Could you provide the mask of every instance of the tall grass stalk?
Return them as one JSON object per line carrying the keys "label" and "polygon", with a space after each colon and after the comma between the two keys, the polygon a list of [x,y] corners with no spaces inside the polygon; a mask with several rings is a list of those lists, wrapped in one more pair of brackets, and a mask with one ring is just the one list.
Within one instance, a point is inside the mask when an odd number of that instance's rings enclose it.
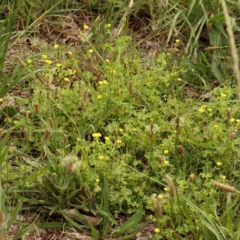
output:
{"label": "tall grass stalk", "polygon": [[[224,13],[226,25],[227,25],[227,32],[229,37],[229,41],[231,49],[231,53],[233,60],[233,64],[234,74],[236,78],[237,82],[237,89],[239,100],[240,98],[240,75],[239,64],[239,60],[237,52],[237,50],[234,37],[230,19],[228,12],[227,7],[225,0],[221,0],[222,8]],[[239,0],[239,4],[240,4],[240,0]]]}

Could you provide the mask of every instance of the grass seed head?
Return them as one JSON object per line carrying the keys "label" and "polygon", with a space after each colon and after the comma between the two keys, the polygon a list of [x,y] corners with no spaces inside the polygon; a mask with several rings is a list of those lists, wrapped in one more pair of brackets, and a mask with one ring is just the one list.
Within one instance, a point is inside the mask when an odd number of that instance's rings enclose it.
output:
{"label": "grass seed head", "polygon": [[29,116],[28,112],[27,110],[25,113],[24,111],[24,116],[27,121]]}
{"label": "grass seed head", "polygon": [[63,143],[65,146],[67,142],[67,140],[68,138],[66,134],[64,134]]}
{"label": "grass seed head", "polygon": [[25,141],[27,141],[29,137],[28,130],[25,126],[24,131],[24,137]]}
{"label": "grass seed head", "polygon": [[59,92],[59,88],[57,88],[59,87],[55,88],[55,97],[57,97]]}
{"label": "grass seed head", "polygon": [[168,184],[169,189],[169,193],[170,197],[174,198],[175,194],[175,187],[174,183],[172,179],[168,174],[166,177],[166,180]]}
{"label": "grass seed head", "polygon": [[162,209],[162,205],[161,200],[158,199],[156,205],[155,214],[157,218],[163,217],[162,216],[163,212]]}
{"label": "grass seed head", "polygon": [[40,72],[39,72],[37,76],[38,76],[38,79],[41,83],[42,84],[44,85],[44,81],[42,76]]}
{"label": "grass seed head", "polygon": [[26,67],[26,64],[21,60],[19,56],[17,56],[17,59],[21,66]]}
{"label": "grass seed head", "polygon": [[131,80],[129,83],[129,94],[133,94],[133,82]]}
{"label": "grass seed head", "polygon": [[158,155],[157,158],[160,164],[164,163],[163,162],[163,159],[161,155]]}
{"label": "grass seed head", "polygon": [[43,140],[46,141],[49,139],[50,133],[49,128],[46,128],[44,133]]}
{"label": "grass seed head", "polygon": [[49,118],[49,121],[51,128],[54,128],[54,123],[52,119],[53,118]]}
{"label": "grass seed head", "polygon": [[230,140],[234,140],[235,135],[233,134],[235,133],[231,132],[229,134],[229,138]]}
{"label": "grass seed head", "polygon": [[118,133],[117,129],[114,129],[115,142],[117,142],[118,138]]}
{"label": "grass seed head", "polygon": [[176,123],[175,130],[178,132],[180,129],[180,118],[178,116],[176,119]]}
{"label": "grass seed head", "polygon": [[178,145],[178,151],[181,155],[182,154],[184,153],[184,147],[182,145]]}
{"label": "grass seed head", "polygon": [[13,153],[16,154],[17,154],[17,149],[14,145],[13,149]]}
{"label": "grass seed head", "polygon": [[87,100],[87,93],[88,95],[87,91],[84,91],[82,97],[81,105],[80,108],[83,109],[85,104]]}
{"label": "grass seed head", "polygon": [[227,192],[235,192],[236,191],[235,187],[231,186],[227,184],[223,184],[216,181],[215,180],[213,184],[215,184],[213,185]]}
{"label": "grass seed head", "polygon": [[227,114],[226,112],[227,118],[227,120],[230,120],[231,118],[231,113],[230,109],[227,109]]}
{"label": "grass seed head", "polygon": [[35,113],[38,114],[40,113],[39,107],[39,103],[35,103],[34,107],[35,109]]}

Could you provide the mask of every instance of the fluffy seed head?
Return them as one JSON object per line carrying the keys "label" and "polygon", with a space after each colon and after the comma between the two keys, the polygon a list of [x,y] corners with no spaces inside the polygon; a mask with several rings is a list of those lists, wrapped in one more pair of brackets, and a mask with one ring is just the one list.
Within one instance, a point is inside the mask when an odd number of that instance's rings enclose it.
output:
{"label": "fluffy seed head", "polygon": [[169,194],[171,198],[172,196],[172,199],[175,195],[175,187],[174,183],[172,179],[168,174],[166,177],[166,180],[168,184],[169,190]]}
{"label": "fluffy seed head", "polygon": [[194,181],[195,177],[195,175],[194,174],[190,174],[189,177],[189,181],[192,182]]}

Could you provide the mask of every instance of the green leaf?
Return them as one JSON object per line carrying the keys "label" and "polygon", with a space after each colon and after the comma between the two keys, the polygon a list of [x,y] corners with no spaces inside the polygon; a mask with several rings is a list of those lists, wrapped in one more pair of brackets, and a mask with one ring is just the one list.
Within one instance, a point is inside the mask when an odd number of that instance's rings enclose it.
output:
{"label": "green leaf", "polygon": [[133,229],[142,219],[142,212],[140,209],[140,211],[131,216],[119,229],[113,230],[113,234],[114,232],[116,235],[120,235],[125,233],[128,232],[128,231]]}
{"label": "green leaf", "polygon": [[34,181],[39,177],[37,176],[44,174],[45,172],[46,174],[49,169],[50,171],[51,165],[49,164],[43,167],[37,171],[36,171],[29,176],[26,180],[26,182],[29,182],[30,183]]}
{"label": "green leaf", "polygon": [[11,212],[9,221],[8,222],[8,230],[10,227],[13,223],[14,221],[15,223],[18,214],[22,208],[22,200],[20,200],[16,206],[15,206],[13,211]]}
{"label": "green leaf", "polygon": [[130,234],[122,237],[117,238],[117,240],[121,240],[134,239],[134,238],[138,232],[139,230],[138,228],[137,230]]}
{"label": "green leaf", "polygon": [[220,22],[224,22],[225,19],[224,14],[225,13],[221,13],[217,14],[210,18],[209,22],[213,22],[212,23],[220,21]]}
{"label": "green leaf", "polygon": [[[107,176],[106,176],[102,174],[101,174],[100,178],[101,182],[102,193],[103,199],[103,208],[104,212],[109,213],[110,213],[109,208],[109,195],[108,180]],[[103,229],[103,236],[107,231],[108,227],[109,219],[108,215],[104,215],[103,218],[103,224],[104,222]]]}
{"label": "green leaf", "polygon": [[40,229],[46,229],[57,228],[70,227],[70,226],[68,223],[66,226],[66,223],[56,222],[47,222],[43,223],[39,223],[35,225]]}
{"label": "green leaf", "polygon": [[24,236],[25,234],[29,232],[29,231],[33,226],[33,224],[31,224],[27,226],[17,233],[12,240],[17,240]]}
{"label": "green leaf", "polygon": [[221,83],[225,82],[224,81],[224,80],[222,76],[222,74],[218,67],[217,63],[214,61],[212,63],[212,71],[214,75],[219,81]]}
{"label": "green leaf", "polygon": [[98,240],[99,238],[99,233],[97,229],[95,229],[88,219],[81,214],[75,209],[75,211],[74,211],[76,215],[79,220],[82,219],[82,221],[84,224],[85,225],[81,225],[74,221],[71,217],[72,216],[62,211],[61,212],[65,218],[65,219],[69,221],[68,222],[77,228],[82,230],[87,227],[91,229],[91,234],[94,239],[94,240]]}

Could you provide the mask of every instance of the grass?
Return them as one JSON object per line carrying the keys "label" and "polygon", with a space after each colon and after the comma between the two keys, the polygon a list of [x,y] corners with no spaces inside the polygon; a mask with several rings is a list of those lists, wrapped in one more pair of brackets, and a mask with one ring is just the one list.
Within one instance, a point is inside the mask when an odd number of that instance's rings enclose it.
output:
{"label": "grass", "polygon": [[[1,174],[1,199],[0,203],[1,239],[5,239],[13,222],[19,227],[13,239],[23,239],[27,232],[44,228],[62,228],[70,234],[84,232],[96,239],[133,239],[142,227],[154,224],[154,229],[148,228],[152,239],[239,239],[239,133],[240,117],[238,101],[238,78],[237,49],[233,58],[229,58],[231,51],[238,47],[239,31],[239,7],[237,3],[226,2],[227,9],[222,10],[220,1],[166,1],[161,7],[153,1],[102,1],[101,2],[87,1],[83,4],[73,1],[44,1],[40,2],[24,1],[15,4],[5,0],[1,5],[1,33],[0,44],[3,50],[0,57],[1,76],[1,136],[0,152]],[[32,217],[31,222],[19,221],[19,216]],[[224,25],[229,13],[230,21],[226,21],[228,33]],[[236,79],[231,73],[233,62]]]}

